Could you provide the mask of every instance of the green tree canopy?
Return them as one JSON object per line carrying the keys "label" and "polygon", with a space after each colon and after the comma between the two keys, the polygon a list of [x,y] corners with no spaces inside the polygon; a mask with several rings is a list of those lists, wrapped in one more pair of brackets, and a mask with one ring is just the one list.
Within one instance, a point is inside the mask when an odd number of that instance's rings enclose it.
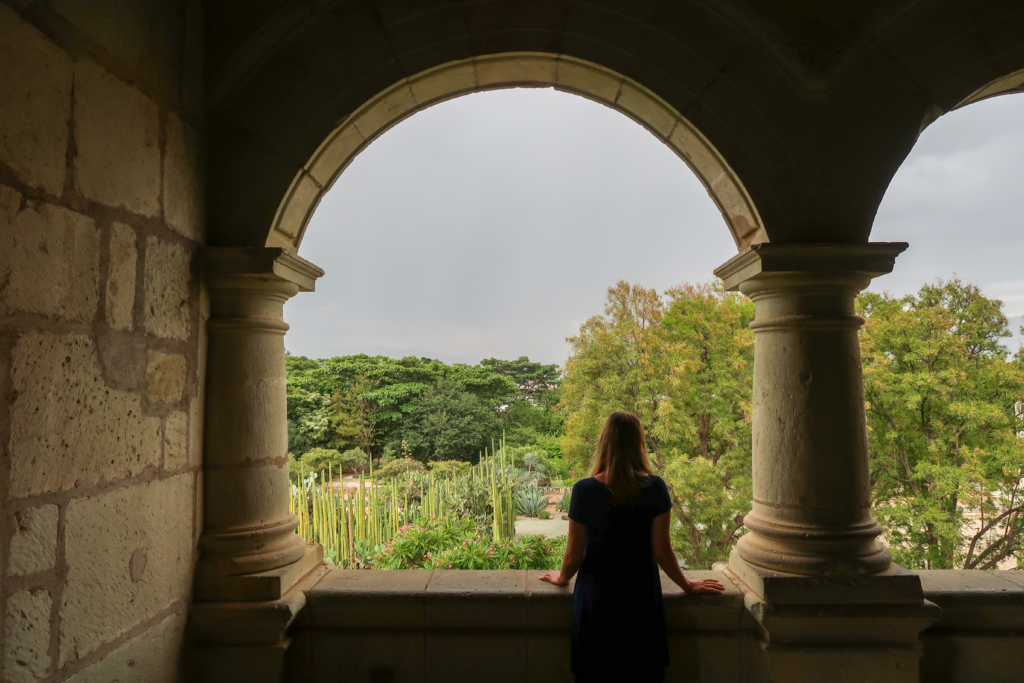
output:
{"label": "green tree canopy", "polygon": [[393,447],[397,450],[403,441],[415,458],[422,462],[448,460],[470,461],[498,435],[497,415],[484,399],[466,390],[450,379],[444,379],[412,401],[401,424],[392,434]]}
{"label": "green tree canopy", "polygon": [[584,474],[596,447],[596,440],[608,414],[618,409],[637,413],[644,423],[653,457],[673,496],[676,523],[672,528],[674,547],[689,567],[705,567],[727,558],[751,501],[750,430],[753,336],[747,325],[754,318],[751,301],[709,285],[677,287],[661,297],[656,291],[622,282],[609,289],[605,315],[589,319],[571,340],[572,354],[567,363],[561,407],[566,419],[562,448],[578,477]]}
{"label": "green tree canopy", "polygon": [[1020,515],[1023,501],[1020,488],[1024,471],[1021,408],[1024,397],[1024,365],[1020,357],[1011,362],[1001,341],[1011,335],[1000,301],[984,297],[977,288],[955,279],[923,287],[917,294],[904,297],[866,293],[859,298],[858,307],[866,322],[861,341],[867,406],[874,513],[881,522],[896,561],[911,568],[990,568],[1020,552],[1024,522]]}

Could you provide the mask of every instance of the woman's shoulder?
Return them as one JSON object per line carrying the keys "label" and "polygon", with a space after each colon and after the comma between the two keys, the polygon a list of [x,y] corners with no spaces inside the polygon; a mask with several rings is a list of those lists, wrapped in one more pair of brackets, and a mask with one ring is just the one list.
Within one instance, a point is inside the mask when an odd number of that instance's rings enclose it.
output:
{"label": "woman's shoulder", "polygon": [[598,486],[603,486],[600,481],[593,477],[587,477],[576,482],[573,486],[573,491],[594,488]]}
{"label": "woman's shoulder", "polygon": [[645,476],[646,482],[645,488],[648,488],[657,491],[667,490],[667,486],[663,479],[659,476],[654,474],[650,474]]}

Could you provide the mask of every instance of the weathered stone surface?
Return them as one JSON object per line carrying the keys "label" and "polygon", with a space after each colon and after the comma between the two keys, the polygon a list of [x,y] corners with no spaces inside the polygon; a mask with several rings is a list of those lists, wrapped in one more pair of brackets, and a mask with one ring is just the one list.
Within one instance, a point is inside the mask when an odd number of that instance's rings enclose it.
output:
{"label": "weathered stone surface", "polygon": [[164,431],[164,465],[166,469],[173,470],[189,466],[188,449],[189,440],[188,427],[188,414],[177,410],[166,417]]}
{"label": "weathered stone surface", "polygon": [[178,671],[181,658],[181,647],[188,614],[183,608],[141,634],[121,645],[98,662],[67,679],[66,683],[173,683],[178,680]]}
{"label": "weathered stone surface", "polygon": [[85,335],[58,335],[40,333],[23,335],[14,347],[12,355],[13,383],[16,395],[11,414],[12,426],[10,449],[12,456],[11,496],[20,497],[71,488],[78,483],[92,483],[137,474],[149,465],[157,465],[160,452],[160,420],[141,415],[141,396],[108,387],[101,377],[94,341]]}
{"label": "weathered stone surface", "polygon": [[170,403],[180,401],[184,385],[186,372],[186,361],[184,356],[176,354],[165,354],[161,352],[149,350],[146,374],[146,385],[147,399],[153,403]]}
{"label": "weathered stone surface", "polygon": [[56,559],[56,552],[59,510],[56,505],[50,504],[17,512],[14,516],[15,520],[14,533],[11,539],[8,574],[12,576],[32,574],[48,570],[54,566]]}
{"label": "weathered stone surface", "polygon": [[182,35],[180,3],[160,0],[95,0],[85,3],[74,0],[54,0],[48,6],[63,16],[84,34],[98,43],[132,72],[163,92],[165,96],[175,100],[178,94],[178,74]]}
{"label": "weathered stone surface", "polygon": [[25,183],[56,195],[62,194],[64,184],[73,73],[72,61],[67,54],[52,43],[34,27],[24,21],[10,8],[0,4],[0,90],[0,159],[12,168]]}
{"label": "weathered stone surface", "polygon": [[4,680],[10,683],[28,683],[43,678],[50,664],[49,648],[50,636],[50,620],[52,600],[48,590],[24,590],[9,596],[7,605],[4,652]]}
{"label": "weathered stone surface", "polygon": [[95,316],[98,299],[99,236],[92,219],[67,209],[42,202],[28,204],[21,210],[21,195],[9,188],[0,188],[0,281],[6,282],[6,286],[0,289],[0,312],[7,314],[35,314],[72,321],[89,321]]}
{"label": "weathered stone surface", "polygon": [[115,328],[129,331],[133,329],[133,312],[135,295],[137,251],[135,231],[129,226],[119,223],[114,223],[111,228],[110,243],[110,255],[106,291],[106,318],[109,324]]}
{"label": "weathered stone surface", "polygon": [[146,293],[145,310],[146,330],[157,336],[184,339],[188,337],[190,328],[189,285],[191,277],[191,254],[182,247],[150,236],[147,240],[145,271],[145,289]]}
{"label": "weathered stone surface", "polygon": [[187,238],[199,240],[202,234],[202,187],[200,171],[200,147],[195,130],[185,123],[176,114],[172,113],[168,116],[166,136],[166,148],[164,166],[164,204],[165,218],[172,228]]}
{"label": "weathered stone surface", "polygon": [[75,65],[75,108],[74,125],[77,154],[75,161],[75,189],[86,197],[111,206],[123,207],[139,214],[154,216],[159,212],[160,177],[159,110],[156,104],[137,89],[118,79],[91,60],[84,59]]}
{"label": "weathered stone surface", "polygon": [[69,503],[65,531],[65,554],[68,571],[61,609],[59,660],[61,665],[82,657],[178,599],[187,598],[190,589],[193,491],[193,475],[183,474],[172,478],[116,491],[96,497],[75,499]]}

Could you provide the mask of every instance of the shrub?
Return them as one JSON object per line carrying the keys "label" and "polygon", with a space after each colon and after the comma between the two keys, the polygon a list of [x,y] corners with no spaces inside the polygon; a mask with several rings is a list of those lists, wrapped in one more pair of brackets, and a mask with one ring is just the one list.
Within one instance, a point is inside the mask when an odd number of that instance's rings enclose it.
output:
{"label": "shrub", "polygon": [[368,459],[366,454],[360,448],[355,448],[342,452],[340,458],[340,466],[345,469],[360,469],[364,467],[368,464]]}
{"label": "shrub", "polygon": [[523,490],[517,497],[517,507],[520,513],[527,516],[536,517],[546,507],[547,503],[544,497],[539,489],[535,487]]}
{"label": "shrub", "polygon": [[551,518],[551,515],[545,510],[541,510],[540,512],[539,510],[537,517],[542,520],[546,520]]}
{"label": "shrub", "polygon": [[429,462],[426,466],[438,476],[448,477],[449,476],[464,476],[469,473],[471,464],[465,461],[449,460]]}
{"label": "shrub", "polygon": [[301,469],[307,472],[327,472],[329,468],[332,472],[337,473],[341,471],[343,457],[341,453],[335,449],[317,448],[312,448],[300,457]]}
{"label": "shrub", "polygon": [[392,461],[374,472],[374,477],[383,480],[389,480],[396,477],[408,478],[409,473],[423,473],[427,471],[426,467],[421,463],[410,458],[399,458]]}
{"label": "shrub", "polygon": [[565,547],[565,536],[550,540],[540,536],[527,536],[495,543],[487,530],[468,518],[428,519],[403,527],[383,548],[373,567],[380,569],[556,569],[560,567]]}
{"label": "shrub", "polygon": [[556,504],[556,509],[562,512],[566,512],[569,510],[571,501],[571,492],[564,492],[561,497]]}

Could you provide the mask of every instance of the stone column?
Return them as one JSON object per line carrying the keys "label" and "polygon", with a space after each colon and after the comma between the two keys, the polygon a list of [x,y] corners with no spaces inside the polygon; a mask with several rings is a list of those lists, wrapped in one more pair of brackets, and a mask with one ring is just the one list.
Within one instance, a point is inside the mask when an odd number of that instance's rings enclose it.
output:
{"label": "stone column", "polygon": [[753,505],[744,522],[748,532],[738,543],[724,572],[746,593],[745,604],[762,628],[765,641],[762,650],[769,681],[828,680],[837,683],[877,680],[916,682],[920,632],[937,618],[939,609],[924,600],[919,576],[892,563],[889,551],[877,540],[882,530],[871,514],[866,419],[858,331],[864,321],[855,314],[854,297],[876,277],[891,272],[896,256],[908,246],[904,243],[755,245],[715,270],[728,290],[740,290],[755,302],[755,357],[753,399]]}
{"label": "stone column", "polygon": [[208,322],[208,359],[205,404],[203,526],[196,582],[197,601],[276,600],[318,561],[296,533],[297,517],[289,512],[285,364],[283,304],[299,291],[312,291],[322,269],[281,249],[224,247],[205,250],[205,276],[210,298],[211,317]]}
{"label": "stone column", "polygon": [[744,523],[750,531],[736,547],[740,558],[760,567],[788,573],[862,575],[884,571],[891,562],[889,551],[875,540],[882,530],[871,514],[865,410],[858,331],[864,321],[854,313],[854,298],[877,276],[891,272],[896,256],[906,248],[906,243],[858,245],[758,245],[730,260],[715,272],[730,290],[739,289],[755,302],[755,357],[753,403],[753,506]]}

